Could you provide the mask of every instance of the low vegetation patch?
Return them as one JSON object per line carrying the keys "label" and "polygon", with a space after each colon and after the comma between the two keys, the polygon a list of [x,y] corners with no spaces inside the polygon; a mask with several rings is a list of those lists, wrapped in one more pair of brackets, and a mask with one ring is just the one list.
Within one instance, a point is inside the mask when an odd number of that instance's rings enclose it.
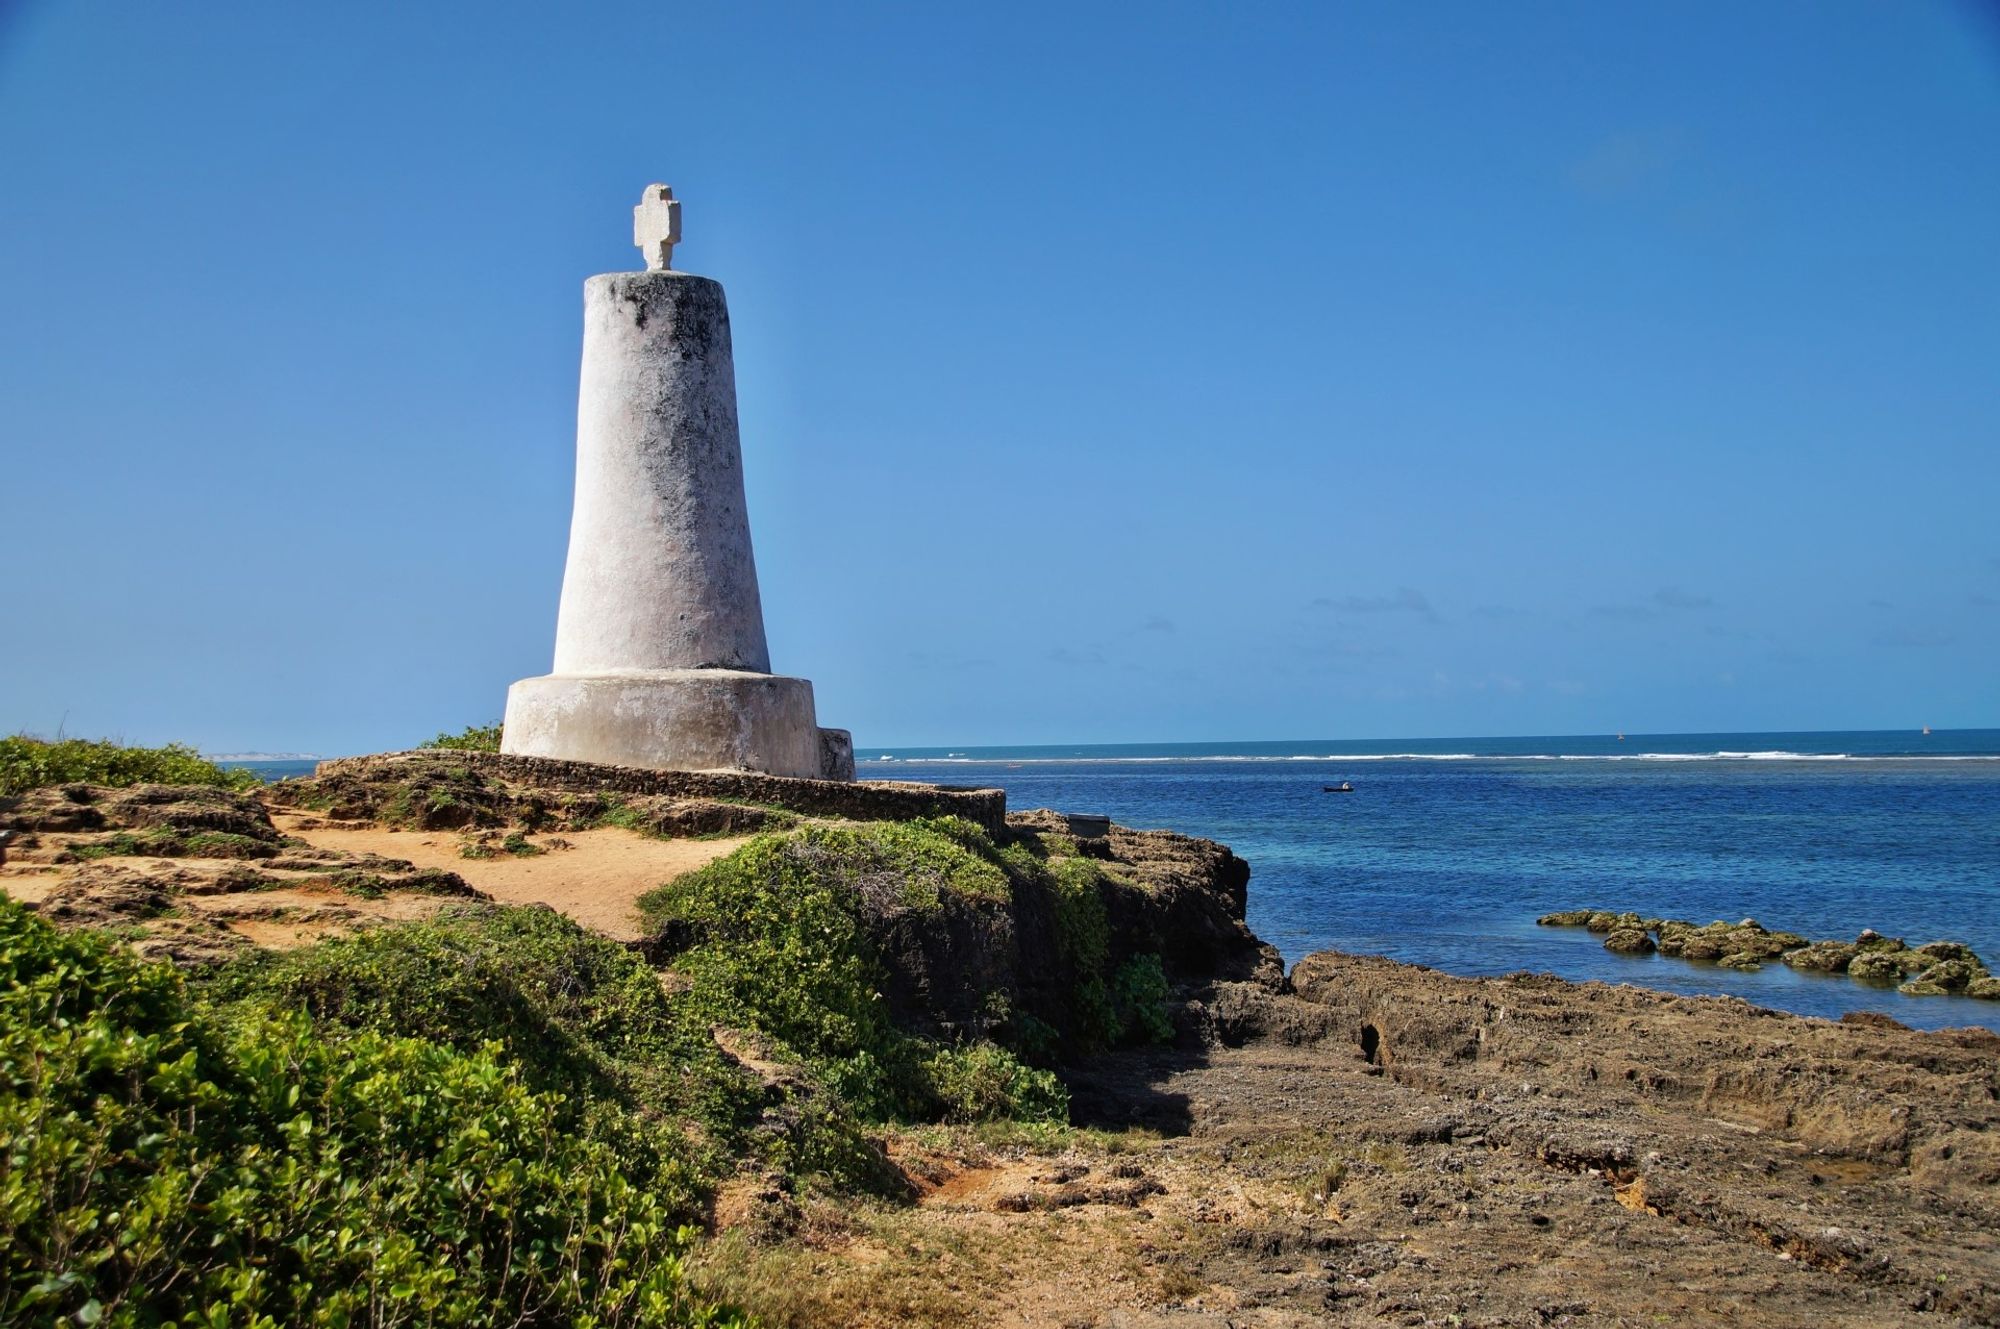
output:
{"label": "low vegetation patch", "polygon": [[949,818],[928,821],[808,827],[792,834],[759,836],[733,854],[641,898],[641,913],[671,953],[671,968],[689,980],[691,997],[719,1023],[755,1029],[819,1072],[844,1100],[875,1120],[977,1120],[1000,1117],[1061,1120],[1067,1115],[1067,1096],[1052,1074],[1023,1065],[1008,1049],[989,1043],[959,1049],[898,1029],[882,996],[886,977],[864,921],[864,910],[934,914],[952,897],[1002,904],[1010,884],[989,838],[970,822]]}
{"label": "low vegetation patch", "polygon": [[497,753],[500,749],[502,726],[498,720],[489,724],[469,726],[457,733],[441,732],[431,739],[418,745],[420,749],[436,749],[490,752]]}
{"label": "low vegetation patch", "polygon": [[281,845],[267,841],[231,832],[160,827],[133,831],[118,831],[98,840],[71,844],[65,851],[71,858],[84,861],[113,857],[260,859],[275,857],[281,852]]}
{"label": "low vegetation patch", "polygon": [[[859,1111],[875,1121],[1065,1121],[1067,1094],[1045,1066],[1063,1056],[1116,1043],[1169,1039],[1168,984],[1158,956],[1129,957],[1114,969],[1103,892],[1111,886],[1093,861],[1017,841],[1002,849],[983,829],[960,818],[812,826],[791,833],[761,835],[739,850],[642,898],[640,908],[666,963],[688,981],[691,999],[718,1024],[755,1029],[810,1066]],[[993,1036],[935,1036],[899,1026],[883,993],[890,988],[881,945],[923,950],[927,939],[940,947],[939,964],[950,964],[954,936],[971,935],[974,950],[1011,929],[1023,912],[1053,919],[1058,954],[1039,961],[1020,1010],[998,991],[982,1025]],[[961,974],[940,972],[937,983],[966,982]]]}
{"label": "low vegetation patch", "polygon": [[126,786],[143,783],[208,786],[241,790],[261,783],[251,771],[218,767],[190,747],[174,743],[161,747],[130,747],[106,740],[59,739],[47,740],[18,735],[0,738],[0,798],[51,785],[82,783],[104,786]]}
{"label": "low vegetation patch", "polygon": [[472,1324],[727,1325],[741,1321],[686,1291],[681,1260],[694,1236],[655,1187],[637,1181],[619,1144],[567,1128],[576,1110],[565,1095],[540,1091],[493,1046],[474,1049],[308,1016],[249,996],[222,1008],[192,997],[171,967],[141,963],[89,932],[59,933],[13,902],[0,899],[0,1134],[9,1152],[0,1179],[0,1322],[100,1324]]}

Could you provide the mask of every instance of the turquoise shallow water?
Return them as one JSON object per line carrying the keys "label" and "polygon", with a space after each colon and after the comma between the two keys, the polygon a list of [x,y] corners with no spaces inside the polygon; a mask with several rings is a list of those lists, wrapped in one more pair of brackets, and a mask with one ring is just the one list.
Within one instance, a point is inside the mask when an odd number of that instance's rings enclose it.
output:
{"label": "turquoise shallow water", "polygon": [[[1802,975],[1778,964],[1749,975],[1671,959],[1612,956],[1587,932],[1535,926],[1539,913],[1587,905],[1702,921],[1748,917],[1813,936],[1850,938],[1866,926],[1916,941],[1962,939],[2000,970],[2000,731],[1598,736],[1565,738],[904,750],[860,748],[862,776],[1004,786],[1014,809],[1042,806],[1108,813],[1118,821],[1222,839],[1253,864],[1248,921],[1292,961],[1321,947],[1382,954],[1469,976],[1527,970],[1731,997],[1826,1018],[1857,1009],[1879,1010],[1918,1027],[1977,1024],[2000,1030],[2000,1004],[1959,998],[1911,998],[1844,979]],[[1323,784],[1353,782],[1354,794],[1323,794]]]}

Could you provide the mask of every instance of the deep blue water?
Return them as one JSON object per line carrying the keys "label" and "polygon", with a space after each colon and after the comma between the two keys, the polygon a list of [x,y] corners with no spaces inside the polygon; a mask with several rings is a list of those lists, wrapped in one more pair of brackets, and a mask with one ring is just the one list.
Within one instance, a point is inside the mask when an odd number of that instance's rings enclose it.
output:
{"label": "deep blue water", "polygon": [[[1666,958],[1613,956],[1583,930],[1538,928],[1533,919],[1556,909],[1591,906],[1704,921],[1747,917],[1814,937],[1850,938],[1867,926],[1917,943],[1942,938],[1966,941],[2000,972],[2000,731],[1591,736],[1539,738],[892,750],[859,748],[861,777],[1002,786],[1013,809],[1048,806],[1219,839],[1252,863],[1248,922],[1292,962],[1321,947],[1382,954],[1469,976],[1531,970],[1694,993],[1717,993],[1827,1018],[1855,1009],[1879,1010],[1918,1027],[1976,1024],[2000,1030],[2000,1003],[1946,997],[1912,998],[1838,977],[1801,975],[1777,963],[1751,975]],[[267,777],[306,772],[312,762],[261,764]],[[1323,784],[1353,782],[1354,794],[1323,794]]]}
{"label": "deep blue water", "polygon": [[[1820,1017],[1871,1008],[1919,1027],[1974,1024],[2000,1029],[2000,1002],[1908,997],[1845,979],[1799,974],[1777,963],[1749,975],[1662,957],[1616,957],[1583,930],[1539,928],[1533,919],[1556,909],[1591,906],[1704,921],[1747,917],[1814,937],[1850,938],[1866,927],[1918,941],[1964,940],[2000,971],[2000,731],[1648,736],[1064,748],[860,750],[862,776],[1003,786],[1011,805],[1107,813],[1125,825],[1166,828],[1225,841],[1252,864],[1248,922],[1291,961],[1322,947],[1377,953],[1469,976],[1531,970],[1694,993],[1718,993]],[[1323,794],[1323,784],[1353,782],[1354,794]]]}

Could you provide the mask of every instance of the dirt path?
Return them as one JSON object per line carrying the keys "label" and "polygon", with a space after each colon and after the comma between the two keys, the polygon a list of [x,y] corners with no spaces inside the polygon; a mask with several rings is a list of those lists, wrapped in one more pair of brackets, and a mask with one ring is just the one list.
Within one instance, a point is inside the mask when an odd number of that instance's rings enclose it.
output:
{"label": "dirt path", "polygon": [[693,840],[662,840],[613,826],[534,839],[548,851],[531,857],[500,853],[488,859],[470,859],[460,856],[461,838],[457,832],[396,831],[378,828],[334,829],[315,825],[316,820],[273,809],[273,820],[280,830],[318,848],[407,860],[419,867],[454,871],[472,886],[499,901],[512,904],[546,904],[591,929],[624,942],[640,938],[636,907],[639,897],[663,883],[733,852],[748,840],[748,836]]}

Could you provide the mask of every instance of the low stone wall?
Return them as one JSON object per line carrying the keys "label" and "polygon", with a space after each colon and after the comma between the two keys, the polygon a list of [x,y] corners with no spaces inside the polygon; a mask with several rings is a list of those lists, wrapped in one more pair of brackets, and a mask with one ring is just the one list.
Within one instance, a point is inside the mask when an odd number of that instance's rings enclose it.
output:
{"label": "low stone wall", "polygon": [[957,815],[998,834],[1007,820],[1004,790],[894,782],[837,782],[749,773],[662,771],[506,754],[449,750],[418,750],[324,761],[317,767],[317,775],[354,774],[396,766],[444,766],[468,768],[490,778],[534,788],[714,800],[729,799],[765,804],[804,814],[866,820],[909,820],[925,816]]}

